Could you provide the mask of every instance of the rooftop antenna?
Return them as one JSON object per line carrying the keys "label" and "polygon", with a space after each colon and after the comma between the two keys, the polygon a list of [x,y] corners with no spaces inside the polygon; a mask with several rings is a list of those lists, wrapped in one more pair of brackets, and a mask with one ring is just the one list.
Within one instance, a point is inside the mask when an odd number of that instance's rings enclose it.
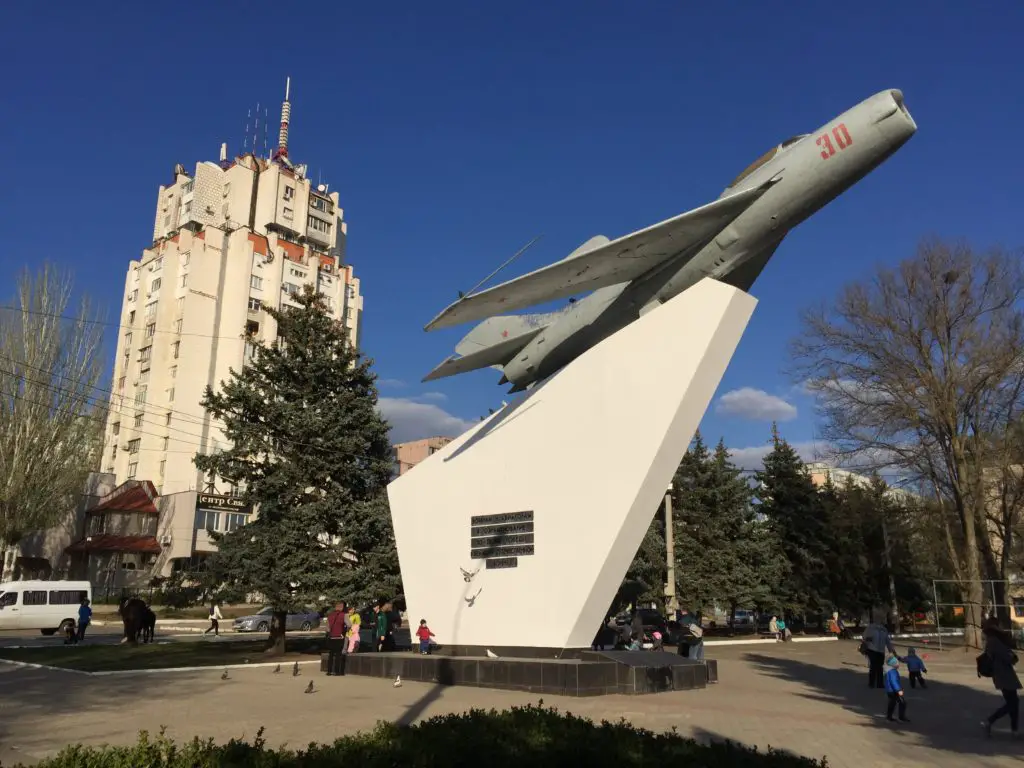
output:
{"label": "rooftop antenna", "polygon": [[264,131],[263,144],[264,156],[269,157],[268,142],[268,126],[269,124],[267,107],[264,105]]}
{"label": "rooftop antenna", "polygon": [[251,117],[251,107],[247,112],[247,117],[245,127],[243,145],[243,155],[247,152],[248,148],[248,137],[249,121]]}
{"label": "rooftop antenna", "polygon": [[290,95],[290,75],[286,80],[286,89],[285,98],[282,104],[281,115],[281,121],[278,146],[275,151],[272,159],[287,158],[288,154],[288,139],[291,107],[289,99]]}
{"label": "rooftop antenna", "polygon": [[225,142],[221,144],[219,162],[221,168],[226,170],[232,164],[228,161],[227,154],[227,143]]}
{"label": "rooftop antenna", "polygon": [[257,102],[256,109],[252,150],[255,155],[258,150],[259,128],[259,120],[260,104]]}

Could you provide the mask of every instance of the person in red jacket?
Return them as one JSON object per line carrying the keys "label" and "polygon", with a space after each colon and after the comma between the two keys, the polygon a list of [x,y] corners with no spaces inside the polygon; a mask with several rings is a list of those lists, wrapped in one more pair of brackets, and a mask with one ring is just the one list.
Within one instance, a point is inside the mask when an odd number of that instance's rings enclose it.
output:
{"label": "person in red jacket", "polygon": [[338,669],[338,659],[345,652],[346,644],[346,606],[344,602],[338,602],[335,607],[326,617],[327,625],[327,641],[328,653],[327,676],[344,673]]}
{"label": "person in red jacket", "polygon": [[422,619],[416,633],[419,640],[419,646],[420,652],[423,656],[429,654],[430,646],[430,638],[434,637],[434,633],[428,627],[425,619]]}

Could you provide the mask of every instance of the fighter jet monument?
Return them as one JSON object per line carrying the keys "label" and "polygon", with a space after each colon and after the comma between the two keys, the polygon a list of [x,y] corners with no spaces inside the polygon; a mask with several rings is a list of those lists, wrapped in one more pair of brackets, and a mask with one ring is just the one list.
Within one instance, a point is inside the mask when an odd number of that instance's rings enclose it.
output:
{"label": "fighter jet monument", "polygon": [[[485,659],[519,655],[560,656],[589,647],[746,328],[757,302],[748,292],[788,232],[884,162],[915,134],[916,126],[899,91],[885,89],[816,129],[777,144],[747,167],[713,202],[614,240],[594,236],[565,259],[499,285],[463,296],[427,324],[427,330],[480,322],[426,380],[494,367],[520,396],[390,484],[388,490],[409,616],[427,619],[438,643],[454,652]],[[508,313],[587,293],[561,311],[539,315]]]}

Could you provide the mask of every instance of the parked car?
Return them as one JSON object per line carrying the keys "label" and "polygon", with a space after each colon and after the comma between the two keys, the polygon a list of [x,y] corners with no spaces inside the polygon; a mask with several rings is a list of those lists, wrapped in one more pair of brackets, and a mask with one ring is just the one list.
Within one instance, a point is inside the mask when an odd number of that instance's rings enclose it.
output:
{"label": "parked car", "polygon": [[755,616],[753,611],[742,609],[737,609],[733,616],[729,617],[727,625],[734,629],[740,628],[747,629],[753,629],[755,626]]}
{"label": "parked car", "polygon": [[[273,612],[273,608],[268,606],[254,614],[237,618],[233,621],[233,629],[237,632],[269,632]],[[315,610],[301,613],[288,614],[286,621],[286,631],[307,631],[318,628],[321,623],[321,617]]]}

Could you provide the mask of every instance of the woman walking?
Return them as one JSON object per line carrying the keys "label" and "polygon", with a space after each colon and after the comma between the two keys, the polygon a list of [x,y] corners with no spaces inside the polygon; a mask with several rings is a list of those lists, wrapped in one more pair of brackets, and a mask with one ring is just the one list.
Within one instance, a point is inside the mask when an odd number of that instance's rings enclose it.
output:
{"label": "woman walking", "polygon": [[986,735],[991,736],[992,725],[1004,716],[1009,716],[1011,733],[1017,734],[1019,724],[1019,691],[1022,685],[1013,667],[1017,661],[1017,657],[1013,650],[1014,643],[1011,635],[999,627],[995,617],[991,617],[983,622],[982,631],[984,638],[984,654],[990,659],[993,684],[1002,694],[1005,703],[982,723]]}
{"label": "woman walking", "polygon": [[223,617],[216,601],[211,601],[211,605],[209,611],[209,619],[211,623],[210,627],[202,634],[206,635],[211,631],[215,632],[215,636],[219,636],[219,622]]}
{"label": "woman walking", "polygon": [[887,652],[892,655],[897,655],[890,635],[885,626],[872,621],[866,629],[862,638],[861,650],[867,658],[869,663],[869,688],[884,688],[883,666]]}

